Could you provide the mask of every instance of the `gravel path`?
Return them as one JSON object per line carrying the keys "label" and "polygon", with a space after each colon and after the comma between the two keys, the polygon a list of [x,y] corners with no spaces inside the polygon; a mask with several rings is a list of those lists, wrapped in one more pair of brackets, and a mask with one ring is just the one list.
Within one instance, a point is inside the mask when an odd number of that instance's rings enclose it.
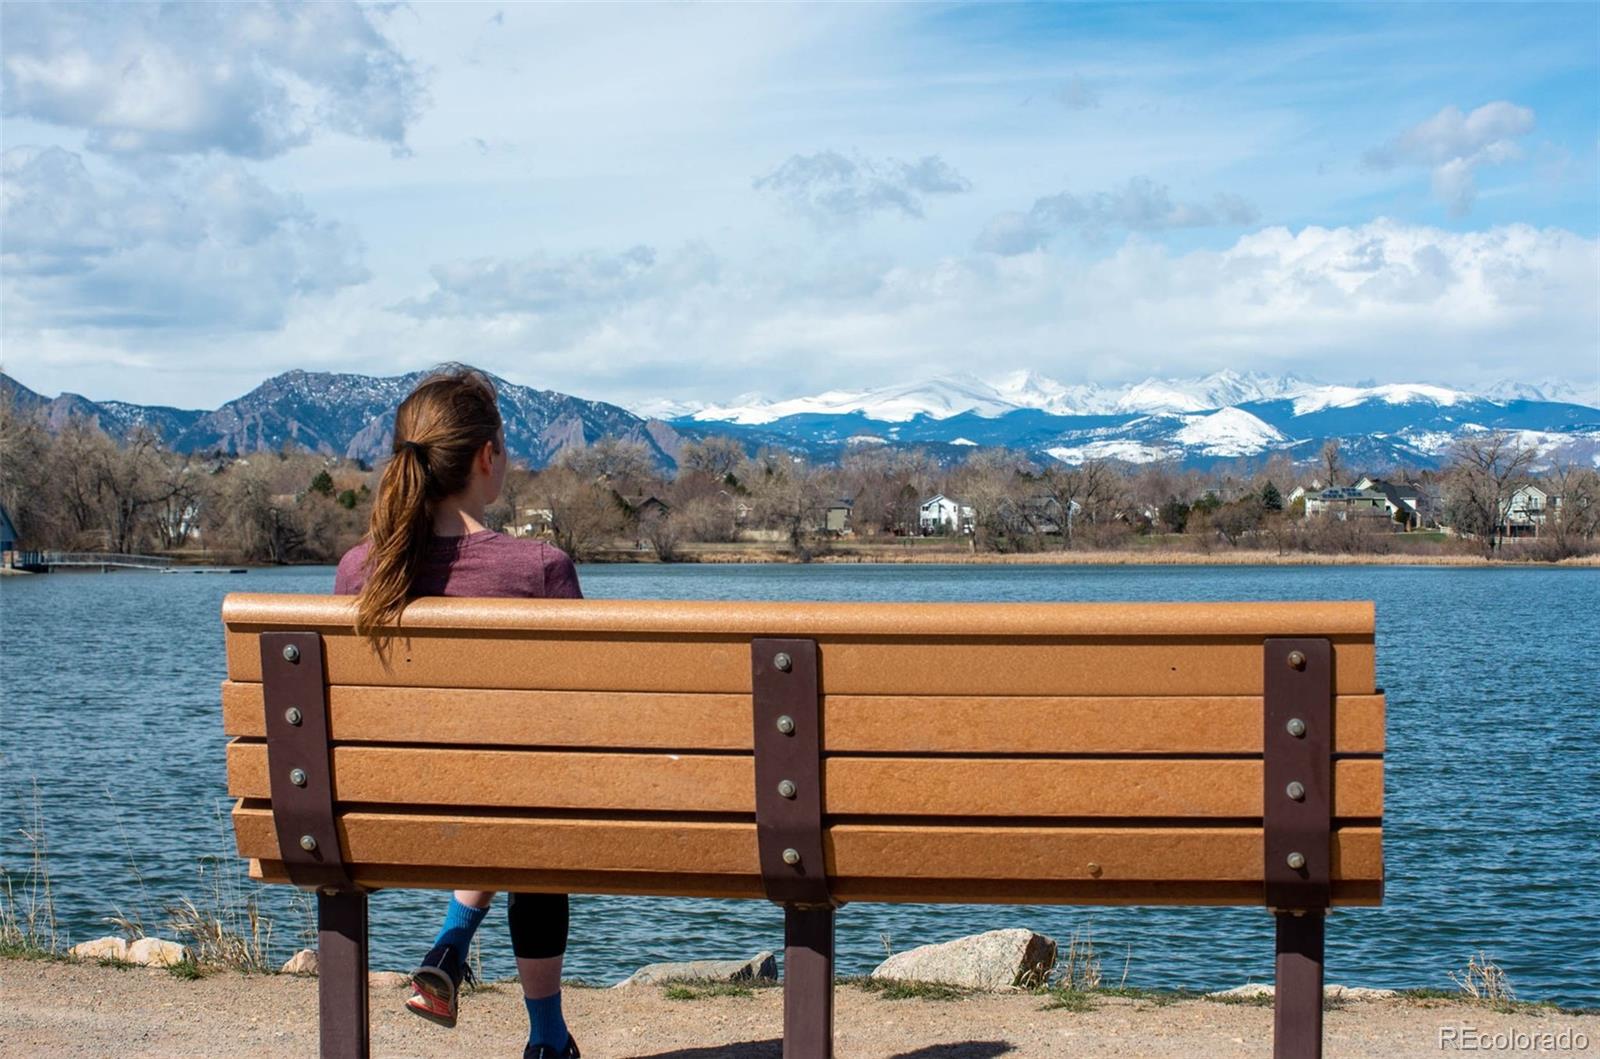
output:
{"label": "gravel path", "polygon": [[[316,1053],[316,987],[313,979],[219,973],[190,982],[163,971],[69,963],[0,960],[0,1056],[123,1056],[310,1056]],[[988,1059],[992,1057],[1265,1057],[1271,1054],[1271,1009],[1190,1000],[1168,1004],[1114,999],[1099,1001],[1091,1011],[1045,1010],[1038,996],[1002,995],[949,1001],[886,1000],[846,984],[837,992],[836,1043],[841,1058]],[[568,987],[565,1006],[586,1058],[647,1057],[682,1059],[780,1059],[781,991],[757,989],[754,996],[670,1000],[659,986],[619,990]],[[1446,1056],[1460,1051],[1494,1055],[1600,1055],[1600,1015],[1506,1014],[1455,1002],[1369,1001],[1348,1004],[1326,1015],[1326,1055],[1336,1057]],[[465,997],[460,1027],[449,1032],[402,1011],[403,988],[374,988],[371,998],[375,1056],[517,1056],[527,1024],[515,984],[502,984]],[[1476,1049],[1440,1044],[1441,1029],[1453,1029],[1463,1042],[1467,1026],[1481,1036]],[[1493,1034],[1523,1035],[1510,1048],[1494,1046]],[[1541,1048],[1540,1034],[1556,1041],[1565,1030],[1568,1045]]]}

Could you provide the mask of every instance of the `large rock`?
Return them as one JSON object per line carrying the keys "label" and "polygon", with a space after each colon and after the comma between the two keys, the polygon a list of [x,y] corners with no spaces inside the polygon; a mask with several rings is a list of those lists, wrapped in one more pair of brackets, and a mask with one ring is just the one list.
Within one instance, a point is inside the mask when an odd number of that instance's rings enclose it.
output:
{"label": "large rock", "polygon": [[303,949],[298,951],[281,967],[280,972],[284,974],[317,975],[319,966],[317,951],[310,949]]}
{"label": "large rock", "polygon": [[763,952],[746,961],[730,960],[704,960],[654,963],[640,968],[615,988],[637,985],[658,984],[669,981],[691,980],[721,982],[774,982],[778,979],[775,955],[770,952]]}
{"label": "large rock", "polygon": [[406,973],[394,971],[371,971],[368,976],[368,984],[370,989],[396,989],[406,987],[411,984],[411,976]]}
{"label": "large rock", "polygon": [[124,938],[112,936],[108,936],[76,944],[69,952],[73,956],[82,959],[108,959],[126,962],[128,958],[128,945]]}
{"label": "large rock", "polygon": [[136,964],[155,967],[168,967],[184,962],[189,956],[187,949],[179,943],[154,937],[143,937],[131,943],[127,949],[127,961]]}
{"label": "large rock", "polygon": [[870,974],[874,978],[936,983],[977,990],[999,990],[1043,984],[1055,964],[1057,946],[1053,939],[1024,929],[1003,929],[961,938],[948,942],[923,946],[892,955]]}

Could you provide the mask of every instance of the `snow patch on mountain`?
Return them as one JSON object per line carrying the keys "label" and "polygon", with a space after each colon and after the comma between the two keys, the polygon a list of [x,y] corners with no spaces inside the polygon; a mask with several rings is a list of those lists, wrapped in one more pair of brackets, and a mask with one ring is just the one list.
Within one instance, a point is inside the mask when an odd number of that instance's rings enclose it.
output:
{"label": "snow patch on mountain", "polygon": [[1256,416],[1239,408],[1225,408],[1209,414],[1185,416],[1185,425],[1173,434],[1173,439],[1184,446],[1196,448],[1206,455],[1225,457],[1252,455],[1286,440],[1283,434]]}
{"label": "snow patch on mountain", "polygon": [[1473,395],[1464,392],[1426,384],[1391,384],[1370,387],[1324,386],[1308,390],[1295,397],[1293,403],[1294,415],[1300,416],[1332,408],[1348,408],[1376,400],[1393,405],[1424,403],[1447,407],[1473,400]]}
{"label": "snow patch on mountain", "polygon": [[1175,447],[1152,445],[1129,439],[1114,439],[1093,442],[1080,446],[1058,446],[1047,449],[1046,454],[1068,464],[1078,465],[1090,460],[1118,460],[1140,464],[1179,458],[1183,452]]}

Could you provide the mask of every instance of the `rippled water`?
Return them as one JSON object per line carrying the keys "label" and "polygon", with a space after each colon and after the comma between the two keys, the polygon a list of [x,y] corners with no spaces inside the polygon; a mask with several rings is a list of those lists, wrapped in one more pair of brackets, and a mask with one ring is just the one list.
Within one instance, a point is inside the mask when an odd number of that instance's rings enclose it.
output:
{"label": "rippled water", "polygon": [[[1374,599],[1379,610],[1379,681],[1388,693],[1386,901],[1382,908],[1341,910],[1329,919],[1328,980],[1375,986],[1450,986],[1444,974],[1481,948],[1504,968],[1523,997],[1600,1004],[1600,868],[1596,822],[1600,801],[1600,701],[1594,661],[1600,657],[1600,571],[1560,569],[853,566],[584,566],[580,575],[589,597],[976,601]],[[218,605],[228,591],[326,592],[331,568],[257,570],[245,575],[62,574],[0,581],[0,860],[15,878],[28,864],[27,827],[36,780],[58,909],[74,940],[108,932],[102,917],[119,910],[156,925],[177,897],[208,894],[217,864],[234,880],[242,863],[232,854],[217,687],[224,674]],[[1271,977],[1271,921],[1261,909],[858,905],[841,910],[838,931],[840,973],[863,973],[882,958],[885,937],[896,949],[998,927],[1026,926],[1058,937],[1091,931],[1109,977],[1147,986],[1218,988]],[[575,898],[568,974],[611,982],[650,960],[728,955],[782,948],[782,913],[766,903],[586,896]],[[443,904],[435,894],[391,890],[373,896],[375,966],[408,967],[432,936]],[[261,890],[283,956],[298,943],[307,907],[288,886]],[[488,973],[512,972],[502,918],[495,912],[484,932]]]}

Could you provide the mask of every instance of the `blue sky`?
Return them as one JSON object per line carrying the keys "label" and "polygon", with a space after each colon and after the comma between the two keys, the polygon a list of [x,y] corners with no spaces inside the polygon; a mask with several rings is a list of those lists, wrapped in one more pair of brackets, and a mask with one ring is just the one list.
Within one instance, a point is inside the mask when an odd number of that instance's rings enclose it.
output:
{"label": "blue sky", "polygon": [[1600,5],[833,5],[10,5],[1,8],[0,140],[4,147],[3,368],[42,392],[210,407],[289,367],[394,374],[454,357],[517,381],[616,402],[780,397],[962,372],[988,377],[1026,368],[1071,384],[1238,369],[1347,381],[1600,380]]}

